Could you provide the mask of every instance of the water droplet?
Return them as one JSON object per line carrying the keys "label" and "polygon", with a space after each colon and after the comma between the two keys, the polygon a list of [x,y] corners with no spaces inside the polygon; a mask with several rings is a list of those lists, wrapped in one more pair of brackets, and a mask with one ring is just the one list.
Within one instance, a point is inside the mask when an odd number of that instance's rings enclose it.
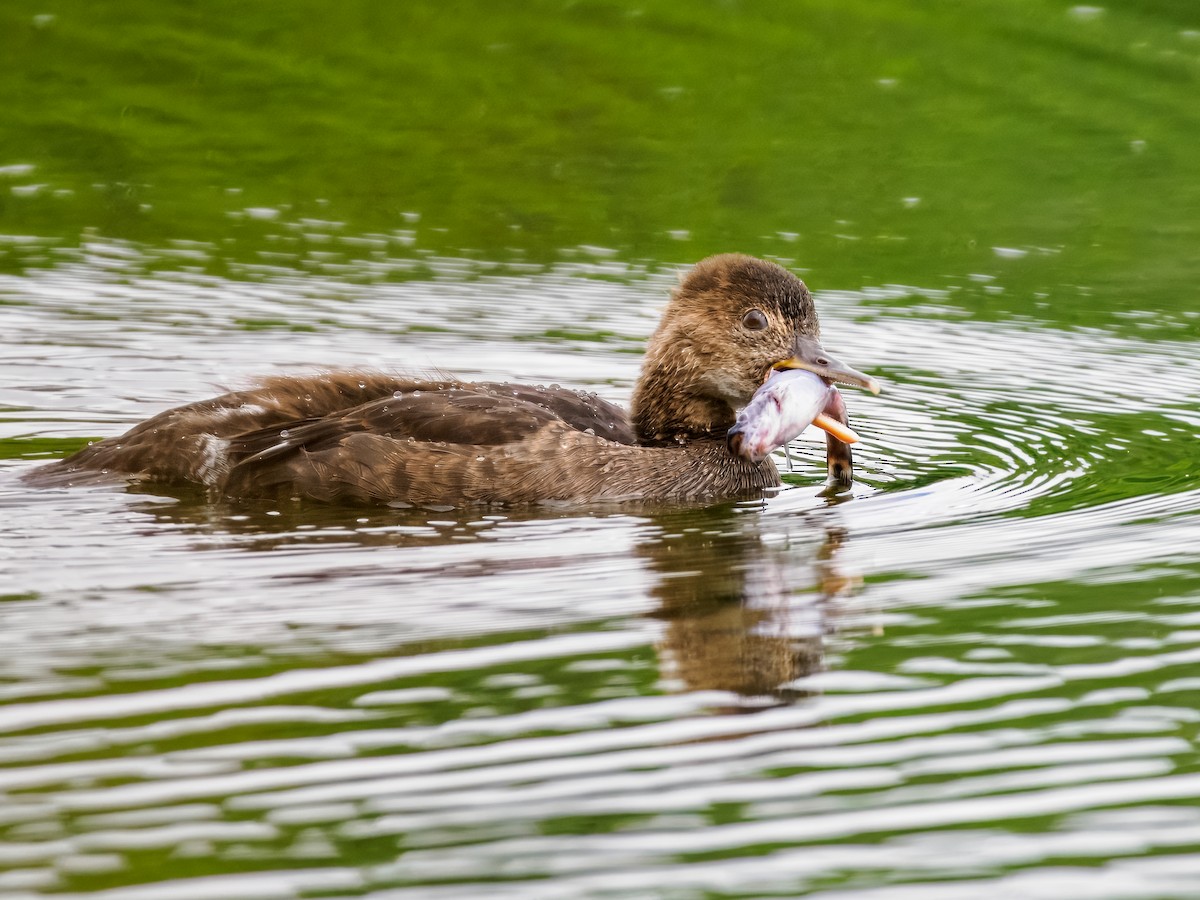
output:
{"label": "water droplet", "polygon": [[285,439],[289,437],[290,433],[288,429],[282,429],[279,433],[280,437]]}

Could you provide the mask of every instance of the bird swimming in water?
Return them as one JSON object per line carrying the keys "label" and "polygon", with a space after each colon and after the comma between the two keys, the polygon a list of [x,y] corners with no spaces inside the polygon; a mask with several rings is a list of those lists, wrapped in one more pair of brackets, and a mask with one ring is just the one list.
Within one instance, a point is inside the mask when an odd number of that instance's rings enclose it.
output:
{"label": "bird swimming in water", "polygon": [[[846,410],[834,383],[858,385],[878,394],[878,382],[836,360],[822,348],[813,297],[800,279],[776,264],[739,254],[723,254],[700,261],[680,281],[650,339],[629,412],[588,392],[502,383],[470,383],[351,371],[267,378],[254,387],[164,411],[118,436],[95,442],[69,457],[31,471],[26,480],[46,487],[117,480],[205,487],[213,498],[270,497],[357,504],[450,505],[640,500],[691,502],[756,497],[781,484],[777,466],[765,454],[790,439],[811,421],[827,431],[829,484],[834,490],[849,487],[853,473]],[[747,428],[765,423],[736,418],[760,390],[772,394],[751,407],[752,416],[779,414],[747,441]],[[805,392],[778,375],[801,369],[822,380]],[[796,393],[819,398],[810,410],[791,416],[785,406]]]}

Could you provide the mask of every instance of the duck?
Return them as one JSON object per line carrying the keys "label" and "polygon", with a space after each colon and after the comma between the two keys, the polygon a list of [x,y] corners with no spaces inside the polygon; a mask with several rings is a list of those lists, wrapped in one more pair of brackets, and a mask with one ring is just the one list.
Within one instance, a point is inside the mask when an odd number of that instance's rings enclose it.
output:
{"label": "duck", "polygon": [[[517,505],[544,502],[584,503],[609,501],[706,502],[761,497],[782,485],[773,459],[747,459],[726,440],[737,414],[774,372],[805,368],[827,382],[879,391],[876,380],[842,363],[823,348],[813,296],[800,278],[776,263],[734,252],[705,258],[680,277],[648,342],[629,411],[587,391],[496,382],[470,382],[351,370],[268,377],[251,387],[163,411],[119,436],[98,440],[68,457],[33,470],[26,480],[45,487],[110,481],[200,487],[213,499],[283,498],[330,503],[411,506]],[[829,489],[842,492],[853,483],[853,461],[849,442],[847,411],[838,391],[832,390],[825,414]]]}

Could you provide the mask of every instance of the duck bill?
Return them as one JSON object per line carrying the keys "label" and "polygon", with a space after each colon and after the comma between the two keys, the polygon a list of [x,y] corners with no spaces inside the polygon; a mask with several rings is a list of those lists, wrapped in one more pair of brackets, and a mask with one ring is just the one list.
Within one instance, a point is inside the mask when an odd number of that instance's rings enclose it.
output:
{"label": "duck bill", "polygon": [[796,369],[803,369],[813,372],[833,383],[852,385],[862,387],[876,395],[880,393],[881,388],[877,380],[847,365],[826,352],[817,339],[805,336],[798,336],[795,342],[792,356],[775,363],[772,368],[777,370]]}

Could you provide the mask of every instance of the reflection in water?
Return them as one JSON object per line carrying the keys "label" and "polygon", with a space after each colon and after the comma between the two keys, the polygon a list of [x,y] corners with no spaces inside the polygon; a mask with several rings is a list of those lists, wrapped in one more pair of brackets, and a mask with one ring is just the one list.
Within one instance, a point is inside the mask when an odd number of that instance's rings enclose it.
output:
{"label": "reflection in water", "polygon": [[[767,543],[755,520],[733,508],[718,508],[705,515],[655,517],[655,524],[662,530],[659,539],[638,544],[638,553],[658,576],[650,591],[660,604],[654,614],[667,623],[661,645],[663,674],[675,680],[683,690],[726,690],[748,698],[792,699],[805,694],[790,687],[792,682],[824,668],[824,644],[838,597],[847,590],[850,581],[838,572],[837,556],[846,534],[828,526],[812,560],[813,544]],[[816,593],[800,594],[796,576],[812,568],[818,581]]]}
{"label": "reflection in water", "polygon": [[[833,501],[822,517],[793,516],[783,521],[760,518],[756,503],[672,510],[618,506],[610,513],[593,509],[598,518],[638,525],[633,557],[645,563],[651,576],[648,592],[658,605],[647,613],[666,624],[660,642],[662,680],[678,690],[730,692],[760,703],[764,700],[787,701],[810,695],[791,683],[825,668],[824,642],[837,616],[837,604],[857,583],[840,569],[839,555],[847,539],[846,531],[831,520]],[[480,510],[362,509],[264,501],[208,503],[198,491],[177,492],[180,503],[164,506],[160,501],[134,507],[162,527],[190,529],[197,550],[230,549],[251,553],[291,552],[300,547],[427,548],[426,559],[406,554],[403,564],[356,554],[352,565],[280,571],[273,580],[303,585],[373,579],[402,583],[410,577],[482,577],[531,572],[569,571],[581,564],[580,556],[473,554],[457,561],[436,549],[496,540],[498,529],[580,520],[580,513],[563,511],[556,515],[540,508],[484,512]],[[623,545],[591,548],[589,556],[623,559]]]}
{"label": "reflection in water", "polygon": [[[1122,854],[1172,856],[1200,845],[1195,768],[1197,614],[1195,439],[1200,368],[1189,343],[955,318],[936,308],[894,307],[862,293],[821,297],[831,342],[889,377],[889,391],[853,415],[865,438],[853,497],[835,507],[819,497],[822,448],[799,441],[794,486],[765,504],[708,509],[386,510],[205,502],[201,497],[106,489],[31,493],[14,480],[25,462],[0,462],[6,537],[0,548],[0,864],[0,890],[80,895],[132,885],[133,897],[301,895],[600,897],[641,894],[805,893],[908,880],[920,897],[940,881],[968,878],[992,896],[1023,896],[1006,882],[1016,868],[1041,885],[1067,858],[1097,869],[1120,868]],[[665,285],[592,281],[565,272],[458,284],[386,284],[324,296],[325,285],[173,283],[169,297],[135,275],[88,302],[109,319],[79,320],[69,313],[96,279],[83,270],[41,273],[5,324],[21,362],[3,367],[9,456],[68,450],[35,438],[107,434],[208,388],[196,359],[231,377],[311,363],[413,366],[470,359],[469,377],[560,380],[622,400],[636,374],[637,354]],[[312,328],[280,340],[239,329],[238,320],[299,320]],[[431,307],[455,309],[446,333],[394,332],[426,321]],[[583,320],[613,343],[547,333]],[[878,639],[861,634],[863,608],[888,631]],[[210,317],[197,329],[185,313],[203,306]],[[1011,361],[1037,359],[1037,381]]]}

